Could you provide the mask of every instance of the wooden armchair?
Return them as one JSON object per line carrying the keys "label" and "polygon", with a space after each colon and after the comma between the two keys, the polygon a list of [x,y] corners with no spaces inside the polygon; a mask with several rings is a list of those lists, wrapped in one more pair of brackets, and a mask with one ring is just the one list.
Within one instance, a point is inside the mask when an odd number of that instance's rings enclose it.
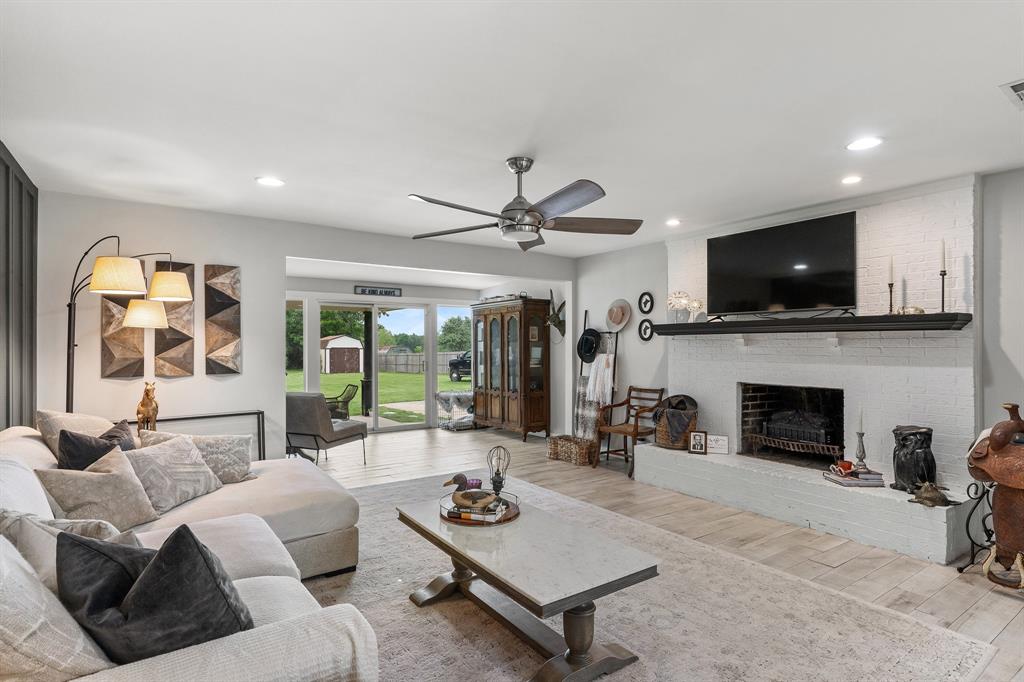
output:
{"label": "wooden armchair", "polygon": [[[599,437],[603,435],[606,439],[605,455],[607,460],[611,455],[622,456],[628,465],[628,477],[633,478],[635,445],[639,438],[653,434],[656,427],[641,424],[641,419],[653,412],[664,396],[665,389],[645,388],[630,386],[625,400],[602,407],[598,429]],[[614,409],[625,406],[625,419],[621,422],[614,422]],[[611,446],[612,435],[621,435],[623,440],[622,448],[613,450]],[[592,466],[596,467],[599,460],[600,451]]]}

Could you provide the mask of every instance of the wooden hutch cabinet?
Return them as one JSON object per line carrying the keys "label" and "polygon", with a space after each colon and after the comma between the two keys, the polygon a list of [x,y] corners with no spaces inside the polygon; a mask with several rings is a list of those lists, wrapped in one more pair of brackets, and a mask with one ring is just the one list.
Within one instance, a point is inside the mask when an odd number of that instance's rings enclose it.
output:
{"label": "wooden hutch cabinet", "polygon": [[521,433],[525,442],[528,432],[549,431],[550,403],[550,368],[547,319],[549,300],[516,298],[473,305],[473,364],[474,420],[476,425],[500,428]]}

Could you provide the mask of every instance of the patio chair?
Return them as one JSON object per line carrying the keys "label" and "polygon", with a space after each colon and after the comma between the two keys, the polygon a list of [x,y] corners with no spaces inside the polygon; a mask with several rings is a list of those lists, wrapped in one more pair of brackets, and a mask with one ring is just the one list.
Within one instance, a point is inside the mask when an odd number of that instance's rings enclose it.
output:
{"label": "patio chair", "polygon": [[358,386],[354,384],[348,384],[338,396],[325,398],[332,418],[343,420],[348,420],[350,416],[349,404],[353,399],[358,391]]}
{"label": "patio chair", "polygon": [[[301,456],[318,464],[320,451],[324,449],[325,459],[327,450],[358,439],[362,441],[364,466],[366,463],[365,438],[367,434],[367,425],[363,421],[332,419],[328,406],[327,400],[322,393],[288,392],[286,396],[286,453]],[[315,460],[303,451],[310,449],[316,449],[316,456]]]}

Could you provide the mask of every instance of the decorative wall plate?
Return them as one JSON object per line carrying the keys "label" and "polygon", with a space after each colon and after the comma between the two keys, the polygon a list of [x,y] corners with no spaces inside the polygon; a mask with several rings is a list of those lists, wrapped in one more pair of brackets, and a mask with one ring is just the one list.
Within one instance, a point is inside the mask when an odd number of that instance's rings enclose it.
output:
{"label": "decorative wall plate", "polygon": [[641,313],[646,315],[652,312],[654,305],[654,298],[652,293],[644,291],[640,296],[638,300],[638,308]]}
{"label": "decorative wall plate", "polygon": [[640,321],[638,328],[638,332],[640,339],[646,342],[652,340],[654,333],[652,320],[645,318]]}

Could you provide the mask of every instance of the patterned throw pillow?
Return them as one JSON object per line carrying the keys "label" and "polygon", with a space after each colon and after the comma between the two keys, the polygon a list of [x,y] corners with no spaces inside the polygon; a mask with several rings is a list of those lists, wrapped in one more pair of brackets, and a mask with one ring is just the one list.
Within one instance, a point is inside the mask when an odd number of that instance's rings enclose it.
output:
{"label": "patterned throw pillow", "polygon": [[164,442],[130,451],[126,454],[156,511],[161,514],[189,500],[211,492],[222,487],[222,483],[205,462],[193,442],[185,437],[177,437]]}
{"label": "patterned throw pillow", "polygon": [[68,612],[54,594],[43,585],[29,564],[6,538],[0,537],[0,614],[0,671],[4,679],[61,681],[80,677],[113,667],[111,662]]}
{"label": "patterned throw pillow", "polygon": [[58,538],[57,558],[61,600],[75,619],[86,630],[113,661],[124,664],[230,635],[253,628],[253,618],[217,557],[198,540],[186,524],[175,529],[159,550],[123,547],[62,532]]}
{"label": "patterned throw pillow", "polygon": [[46,587],[56,594],[57,590],[56,575],[56,553],[57,537],[60,532],[68,532],[82,536],[130,546],[141,546],[133,531],[120,532],[108,522],[96,519],[44,519],[32,514],[0,509],[0,535],[7,538],[18,550],[24,559],[30,564]]}
{"label": "patterned throw pillow", "polygon": [[121,531],[156,519],[158,515],[151,503],[143,486],[126,456],[120,449],[116,448],[83,471],[60,469],[41,469],[34,471],[44,487],[64,511],[66,517],[73,519],[101,519],[109,522]]}
{"label": "patterned throw pillow", "polygon": [[224,484],[235,483],[255,478],[255,474],[250,474],[252,435],[192,435],[142,430],[140,436],[142,445],[147,446],[167,441],[180,436],[188,438],[195,444],[206,463]]}
{"label": "patterned throw pillow", "polygon": [[59,469],[68,469],[83,470],[116,447],[120,447],[122,451],[134,450],[134,442],[131,431],[127,424],[126,420],[123,420],[99,436],[93,436],[64,429],[59,432],[57,457]]}

